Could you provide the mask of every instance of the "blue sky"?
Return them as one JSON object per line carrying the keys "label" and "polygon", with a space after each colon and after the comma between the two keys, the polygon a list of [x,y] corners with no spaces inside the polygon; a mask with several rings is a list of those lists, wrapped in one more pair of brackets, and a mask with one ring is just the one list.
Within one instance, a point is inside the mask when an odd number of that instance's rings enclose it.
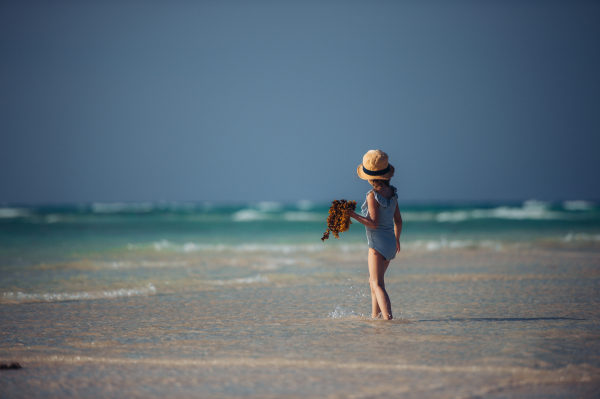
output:
{"label": "blue sky", "polygon": [[357,178],[355,170],[367,149],[384,149],[398,172],[392,182],[399,188],[402,201],[600,199],[600,73],[600,2],[388,1],[333,1],[17,2],[0,3],[0,203],[23,203],[101,201],[222,201],[362,199],[369,186]]}

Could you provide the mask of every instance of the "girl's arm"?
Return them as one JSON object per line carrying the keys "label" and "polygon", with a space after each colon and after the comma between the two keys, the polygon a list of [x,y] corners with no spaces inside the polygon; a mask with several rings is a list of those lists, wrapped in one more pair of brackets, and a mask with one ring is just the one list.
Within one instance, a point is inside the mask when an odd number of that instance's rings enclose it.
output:
{"label": "girl's arm", "polygon": [[367,217],[362,216],[353,211],[348,210],[347,214],[362,224],[368,227],[374,229],[378,227],[379,221],[378,207],[374,196],[372,192],[367,195],[367,201],[369,216]]}
{"label": "girl's arm", "polygon": [[396,240],[397,248],[397,253],[401,252],[400,251],[400,235],[402,230],[402,226],[403,224],[401,215],[399,209],[398,205],[397,203],[396,208],[396,209],[394,213],[394,224],[395,224],[394,228]]}

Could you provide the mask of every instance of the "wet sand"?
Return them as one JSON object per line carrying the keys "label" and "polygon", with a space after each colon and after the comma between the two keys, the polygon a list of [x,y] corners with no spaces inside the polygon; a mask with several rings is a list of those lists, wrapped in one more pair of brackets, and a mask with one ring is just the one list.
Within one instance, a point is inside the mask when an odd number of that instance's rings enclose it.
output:
{"label": "wet sand", "polygon": [[[593,251],[536,248],[472,249],[429,251],[405,251],[391,265],[385,279],[396,319],[391,322],[371,319],[364,251],[337,248],[318,252],[299,249],[285,255],[259,250],[250,253],[156,254],[144,268],[134,258],[132,269],[152,270],[151,279],[157,292],[134,297],[46,302],[0,303],[0,363],[19,362],[24,369],[0,371],[2,397],[260,397],[346,397],[361,398],[384,397],[431,398],[516,397],[537,398],[598,397],[600,393],[600,253]],[[164,272],[172,283],[159,285]],[[68,266],[94,270],[89,264]]]}

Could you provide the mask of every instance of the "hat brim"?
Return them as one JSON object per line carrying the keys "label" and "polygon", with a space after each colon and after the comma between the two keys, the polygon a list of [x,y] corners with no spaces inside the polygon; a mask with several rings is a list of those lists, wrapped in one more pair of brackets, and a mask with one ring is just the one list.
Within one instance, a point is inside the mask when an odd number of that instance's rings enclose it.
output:
{"label": "hat brim", "polygon": [[362,163],[358,166],[357,171],[357,173],[360,178],[364,180],[388,180],[392,178],[394,174],[395,170],[395,168],[390,164],[387,165],[390,167],[390,171],[384,175],[376,176],[369,175],[363,172],[363,165]]}

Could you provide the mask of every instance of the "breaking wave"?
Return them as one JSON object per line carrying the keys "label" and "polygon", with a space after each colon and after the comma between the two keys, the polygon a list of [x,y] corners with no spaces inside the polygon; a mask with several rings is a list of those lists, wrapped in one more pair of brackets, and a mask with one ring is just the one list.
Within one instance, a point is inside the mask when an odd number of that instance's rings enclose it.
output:
{"label": "breaking wave", "polygon": [[[410,222],[426,222],[455,223],[472,220],[483,219],[528,220],[559,220],[580,219],[582,215],[572,211],[592,211],[595,209],[593,203],[585,201],[565,201],[563,204],[563,211],[552,208],[550,203],[534,200],[524,201],[522,207],[514,207],[504,206],[488,209],[483,209],[479,208],[464,210],[454,210],[438,212],[426,211],[428,212],[418,212],[410,211],[402,213],[403,220]],[[592,214],[593,218],[598,215]]]}
{"label": "breaking wave", "polygon": [[[221,252],[225,251],[238,252],[262,252],[285,253],[290,253],[299,251],[308,252],[320,252],[327,248],[322,244],[251,244],[253,243],[235,245],[219,244],[210,244],[194,243],[190,242],[182,244],[178,244],[165,240],[160,240],[149,245],[156,251],[170,251],[187,253],[207,251],[212,251]],[[130,244],[126,247],[131,250],[148,248],[148,244]],[[352,246],[347,245],[343,246],[339,245],[346,251],[351,250]]]}
{"label": "breaking wave", "polygon": [[404,243],[401,244],[403,250],[424,251],[437,251],[447,249],[483,249],[502,250],[503,246],[501,242],[489,240],[476,241],[472,240],[449,240],[442,238],[439,240],[420,240]]}
{"label": "breaking wave", "polygon": [[272,218],[272,216],[254,209],[244,209],[234,213],[232,216],[232,220],[236,222],[247,222],[254,221],[267,220]]}
{"label": "breaking wave", "polygon": [[108,213],[142,213],[151,212],[155,209],[155,205],[152,202],[134,203],[117,202],[111,203],[103,203],[95,202],[91,204],[91,209],[93,213],[97,213],[101,214]]}
{"label": "breaking wave", "polygon": [[287,221],[296,222],[325,222],[327,219],[327,215],[315,212],[308,212],[304,211],[300,212],[290,212],[292,211],[283,213],[283,219]]}
{"label": "breaking wave", "polygon": [[592,211],[595,209],[595,205],[593,202],[581,200],[572,200],[568,201],[564,201],[562,205],[565,210],[570,211]]}
{"label": "breaking wave", "polygon": [[[304,200],[293,204],[288,204],[277,202],[251,202],[235,204],[216,203],[138,202],[134,203],[122,202],[95,202],[88,204],[45,206],[0,206],[0,223],[103,223],[134,222],[138,220],[152,220],[160,222],[192,223],[265,222],[326,223],[329,204],[312,202]],[[583,200],[570,200],[559,203],[553,203],[534,200],[528,200],[519,205],[501,204],[446,205],[440,204],[401,204],[403,221],[412,223],[418,222],[455,223],[485,219],[522,220],[600,220],[600,209],[595,202]]]}
{"label": "breaking wave", "polygon": [[578,242],[576,241],[591,242],[600,241],[600,234],[595,234],[577,233],[569,232],[563,239],[564,242]]}
{"label": "breaking wave", "polygon": [[[351,244],[340,244],[333,246],[328,246],[321,244],[243,244],[236,245],[216,244],[204,244],[192,243],[176,244],[166,240],[162,240],[157,242],[152,243],[151,247],[158,252],[163,251],[170,251],[187,253],[200,252],[222,252],[253,253],[260,252],[290,254],[296,252],[303,252],[314,253],[329,250],[338,250],[345,253],[365,251],[368,248],[364,242]],[[402,251],[436,251],[444,249],[486,249],[499,250],[503,249],[503,245],[500,241],[488,240],[450,240],[443,237],[437,240],[427,240],[401,241]],[[132,250],[148,248],[148,245],[138,244],[139,245],[129,244],[127,248]],[[580,234],[575,239],[582,239]]]}
{"label": "breaking wave", "polygon": [[4,208],[0,208],[0,218],[4,218],[8,219],[10,218],[27,217],[31,215],[31,213],[28,209],[20,208],[2,207]]}
{"label": "breaking wave", "polygon": [[227,280],[219,280],[221,279],[211,282],[214,284],[220,285],[241,284],[265,283],[269,282],[268,278],[260,275],[259,273],[258,275],[257,275],[253,277],[242,278],[238,278]]}
{"label": "breaking wave", "polygon": [[69,301],[84,300],[111,299],[127,297],[135,297],[152,295],[156,293],[156,288],[150,283],[145,286],[140,288],[124,289],[101,291],[61,293],[40,293],[4,292],[0,301],[6,303],[20,303],[43,302],[52,302]]}

